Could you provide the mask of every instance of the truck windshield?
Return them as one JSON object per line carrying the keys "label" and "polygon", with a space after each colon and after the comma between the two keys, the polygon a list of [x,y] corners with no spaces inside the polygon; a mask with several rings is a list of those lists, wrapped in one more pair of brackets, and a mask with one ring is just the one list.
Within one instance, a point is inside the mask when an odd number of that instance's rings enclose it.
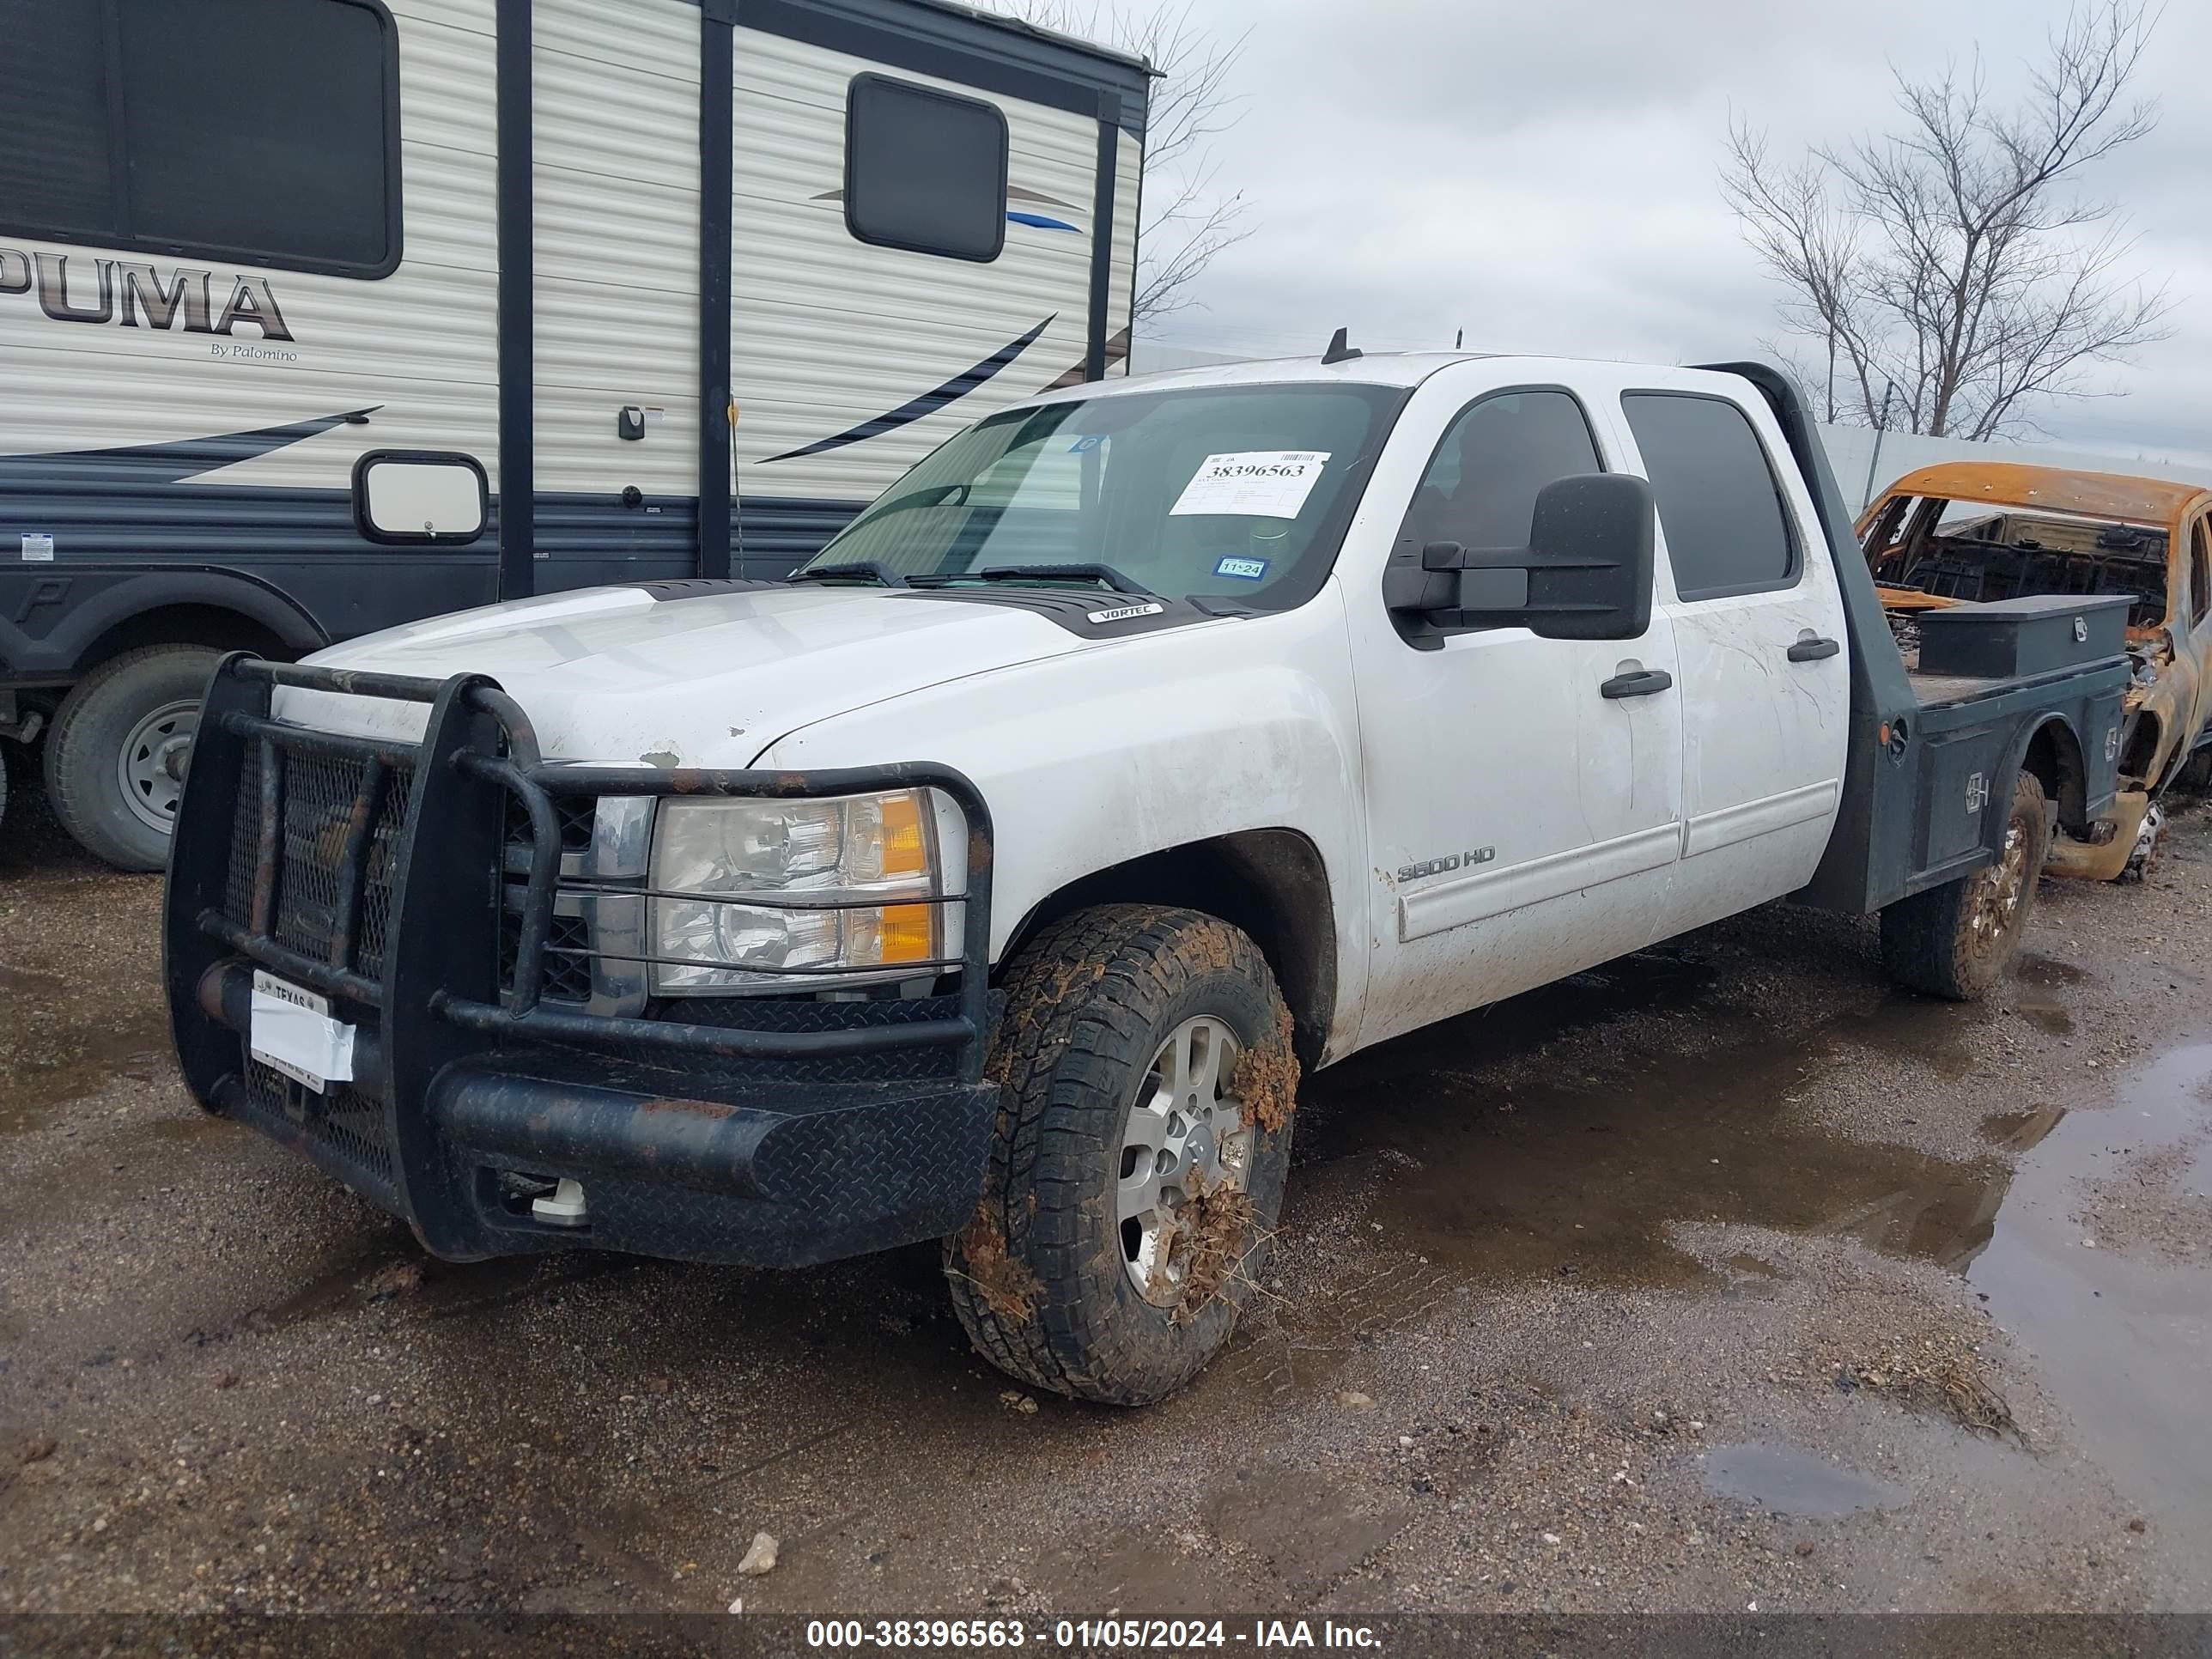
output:
{"label": "truck windshield", "polygon": [[1366,474],[1406,392],[1368,385],[1289,385],[1170,390],[1092,398],[1007,411],[962,432],[913,469],[795,574],[933,586],[1015,579],[1121,586],[1165,599],[1209,599],[1273,610],[1303,603],[1324,580]]}

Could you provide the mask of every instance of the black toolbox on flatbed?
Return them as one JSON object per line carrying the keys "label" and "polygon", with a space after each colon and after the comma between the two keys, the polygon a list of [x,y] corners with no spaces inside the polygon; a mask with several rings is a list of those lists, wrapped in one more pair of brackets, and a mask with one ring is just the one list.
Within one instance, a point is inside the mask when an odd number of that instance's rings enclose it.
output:
{"label": "black toolbox on flatbed", "polygon": [[2062,595],[2032,596],[1929,610],[1917,614],[1920,634],[1919,672],[1929,675],[2003,678],[2033,676],[2083,666],[2124,653],[2126,619],[2134,598],[2127,594]]}

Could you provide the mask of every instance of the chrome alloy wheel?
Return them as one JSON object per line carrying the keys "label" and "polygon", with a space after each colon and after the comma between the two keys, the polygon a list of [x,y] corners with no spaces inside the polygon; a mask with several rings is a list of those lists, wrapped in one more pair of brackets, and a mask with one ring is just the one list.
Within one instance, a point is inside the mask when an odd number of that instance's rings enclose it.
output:
{"label": "chrome alloy wheel", "polygon": [[118,753],[118,779],[123,797],[133,815],[149,826],[167,835],[173,829],[201,709],[197,699],[168,702],[146,714],[133,727]]}
{"label": "chrome alloy wheel", "polygon": [[2003,848],[1996,862],[1980,874],[1974,902],[1973,931],[1977,949],[1985,948],[2010,933],[2033,874],[2027,868],[2027,835],[2022,825],[2015,821],[2008,825]]}
{"label": "chrome alloy wheel", "polygon": [[1156,1305],[1174,1306],[1182,1293],[1184,1272],[1173,1250],[1177,1212],[1199,1191],[1246,1188],[1253,1155],[1253,1134],[1232,1088],[1242,1046],[1227,1024],[1212,1016],[1196,1016],[1175,1027],[1156,1053],[1125,1120],[1118,1172],[1116,1216],[1127,1271],[1139,1292]]}

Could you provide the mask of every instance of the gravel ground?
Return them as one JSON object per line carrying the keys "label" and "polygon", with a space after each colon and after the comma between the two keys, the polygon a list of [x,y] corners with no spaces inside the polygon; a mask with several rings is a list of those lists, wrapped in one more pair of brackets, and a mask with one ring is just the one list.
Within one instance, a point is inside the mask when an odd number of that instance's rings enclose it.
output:
{"label": "gravel ground", "polygon": [[[1777,907],[1389,1046],[1308,1081],[1277,1268],[1230,1354],[1178,1400],[1133,1414],[1026,1396],[968,1352],[926,1249],[781,1276],[591,1255],[459,1267],[424,1260],[404,1229],[258,1137],[200,1115],[173,1074],[159,999],[157,880],[101,872],[35,822],[9,823],[0,872],[0,1611],[621,1610],[908,1614],[1695,1610],[2212,1611],[2211,1349],[2211,1032],[2198,945],[2212,916],[2212,817],[2184,815],[2147,889],[2045,885],[2019,975],[1979,1008],[1934,1005],[1884,986],[1869,926]],[[737,1565],[758,1530],[781,1540],[773,1572],[740,1577]]]}

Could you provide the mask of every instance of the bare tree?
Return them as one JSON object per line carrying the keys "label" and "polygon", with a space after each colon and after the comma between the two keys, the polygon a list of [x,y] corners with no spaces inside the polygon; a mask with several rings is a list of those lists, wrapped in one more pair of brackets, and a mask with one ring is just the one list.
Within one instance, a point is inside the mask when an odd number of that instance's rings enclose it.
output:
{"label": "bare tree", "polygon": [[2126,94],[2155,22],[2140,0],[2087,0],[2048,40],[2048,53],[2018,99],[2005,106],[1990,96],[1980,63],[1922,82],[1895,72],[1900,129],[1838,148],[1816,147],[1793,166],[1775,163],[1762,134],[1733,121],[1723,189],[1760,259],[1790,291],[1781,308],[1785,327],[1826,354],[1828,417],[1979,440],[2031,430],[2036,399],[2094,395],[2093,368],[2165,337],[2166,294],[2127,274],[2131,249],[2113,202],[2076,194],[2077,174],[2151,131],[2154,107]]}
{"label": "bare tree", "polygon": [[1225,42],[1191,22],[1189,2],[1139,16],[1115,0],[994,0],[998,9],[1037,26],[1100,41],[1146,58],[1158,73],[1149,101],[1133,320],[1139,326],[1197,304],[1191,287],[1216,255],[1250,234],[1243,192],[1223,192],[1210,141],[1241,119],[1240,101],[1227,91],[1230,76],[1243,49],[1243,35]]}

